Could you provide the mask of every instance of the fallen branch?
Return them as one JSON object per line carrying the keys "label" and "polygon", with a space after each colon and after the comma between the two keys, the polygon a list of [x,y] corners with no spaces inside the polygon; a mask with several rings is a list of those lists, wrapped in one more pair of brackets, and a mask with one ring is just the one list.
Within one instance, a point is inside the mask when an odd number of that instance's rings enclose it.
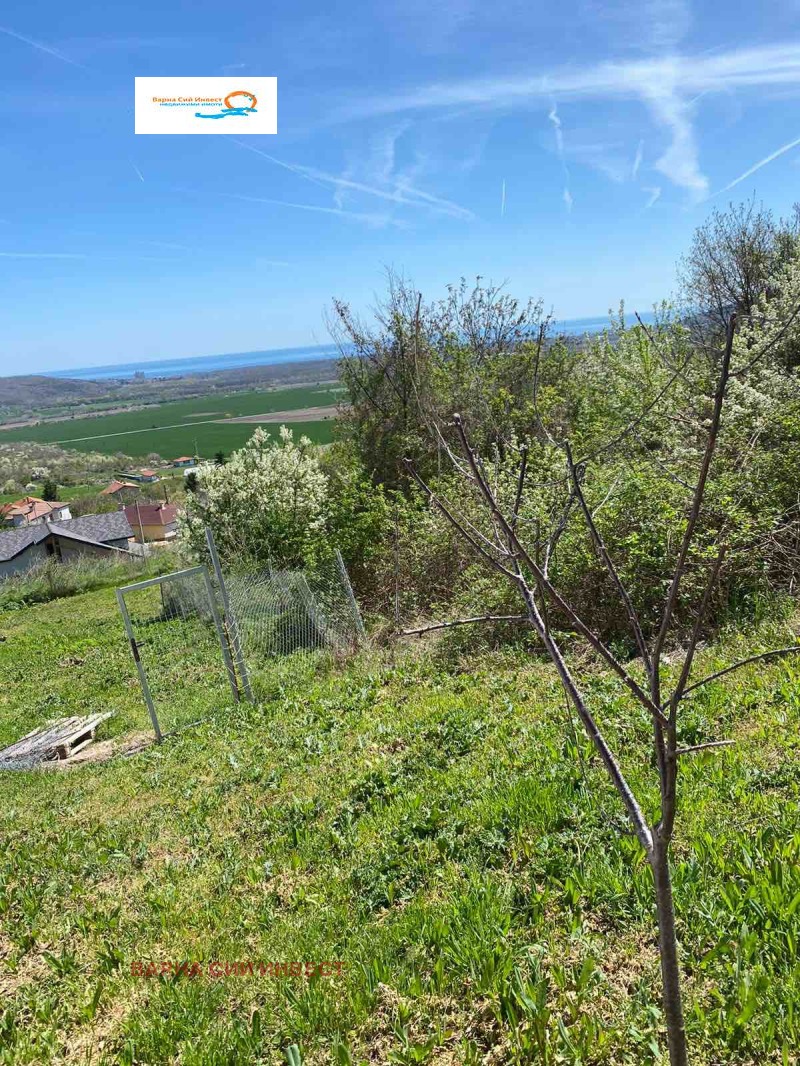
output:
{"label": "fallen branch", "polygon": [[715,748],[733,745],[736,741],[730,740],[715,741],[706,742],[676,749],[676,755],[680,756],[693,753],[711,748]]}
{"label": "fallen branch", "polygon": [[485,615],[430,624],[420,628],[401,631],[400,636],[421,635],[433,631],[461,625],[486,622],[522,622],[529,623],[530,621],[526,613],[517,615]]}

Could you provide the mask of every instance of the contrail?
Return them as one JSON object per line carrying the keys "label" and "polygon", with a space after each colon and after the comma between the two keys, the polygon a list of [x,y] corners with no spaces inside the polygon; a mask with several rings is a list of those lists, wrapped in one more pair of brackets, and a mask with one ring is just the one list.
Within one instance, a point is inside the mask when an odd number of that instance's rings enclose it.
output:
{"label": "contrail", "polygon": [[22,252],[0,251],[0,258],[19,259],[61,259],[74,260],[78,259],[82,260],[89,259],[88,255],[81,253],[36,252]]}
{"label": "contrail", "polygon": [[36,49],[52,56],[68,64],[83,70],[89,70],[83,64],[71,59],[59,51],[30,38],[24,36],[6,27],[0,27],[0,32],[27,44]]}
{"label": "contrail", "polygon": [[135,164],[131,163],[131,165],[141,182],[146,182],[140,170]]}
{"label": "contrail", "polygon": [[398,183],[391,189],[383,189],[313,168],[300,165],[287,163],[255,147],[240,141],[236,138],[230,138],[236,144],[266,158],[273,163],[315,184],[325,187],[332,186],[338,190],[350,189],[385,200],[418,208],[427,206],[431,211],[467,220],[474,220],[474,214],[468,209],[451,201],[438,197],[408,184]]}
{"label": "contrail", "polygon": [[800,137],[784,145],[769,155],[758,162],[753,166],[716,193],[714,195],[716,196],[728,191],[777,158],[794,148],[800,145]]}
{"label": "contrail", "polygon": [[505,214],[506,196],[506,182],[504,178],[502,184],[501,206],[500,217],[503,218]]}

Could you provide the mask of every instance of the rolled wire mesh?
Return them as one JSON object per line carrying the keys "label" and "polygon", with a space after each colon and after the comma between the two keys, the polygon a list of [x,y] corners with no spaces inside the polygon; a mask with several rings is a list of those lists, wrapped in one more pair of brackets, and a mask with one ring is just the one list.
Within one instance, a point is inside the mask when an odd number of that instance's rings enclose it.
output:
{"label": "rolled wire mesh", "polygon": [[127,588],[123,593],[138,651],[162,731],[166,733],[204,718],[221,706],[229,706],[233,700],[229,674],[216,626],[203,569],[170,575],[156,584]]}
{"label": "rolled wire mesh", "polygon": [[258,570],[239,570],[225,573],[224,578],[235,623],[234,636],[248,665],[256,668],[280,657],[326,651],[339,655],[356,649],[361,637],[360,619],[341,561],[334,557],[306,570],[265,567]]}

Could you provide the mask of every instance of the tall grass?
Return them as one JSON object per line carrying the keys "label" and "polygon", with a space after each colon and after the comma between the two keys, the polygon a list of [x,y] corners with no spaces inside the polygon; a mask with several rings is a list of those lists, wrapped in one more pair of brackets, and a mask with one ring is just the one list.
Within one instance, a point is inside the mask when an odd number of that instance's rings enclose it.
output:
{"label": "tall grass", "polygon": [[0,612],[18,610],[31,605],[123,584],[169,571],[177,562],[172,554],[162,552],[146,559],[126,556],[115,556],[111,558],[85,556],[70,562],[60,562],[53,558],[25,572],[0,580]]}

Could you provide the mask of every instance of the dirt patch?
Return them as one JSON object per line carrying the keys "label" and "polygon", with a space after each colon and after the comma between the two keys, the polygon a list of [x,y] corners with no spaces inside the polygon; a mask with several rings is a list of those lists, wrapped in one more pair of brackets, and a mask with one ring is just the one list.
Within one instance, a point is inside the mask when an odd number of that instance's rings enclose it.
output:
{"label": "dirt patch", "polygon": [[144,731],[129,734],[124,737],[97,742],[90,745],[68,759],[42,764],[48,768],[64,769],[88,763],[104,762],[121,755],[129,756],[143,750],[155,741],[154,733]]}
{"label": "dirt patch", "polygon": [[284,423],[308,421],[318,421],[336,416],[338,408],[334,405],[315,406],[287,411],[233,417],[218,421],[223,421],[227,423]]}

